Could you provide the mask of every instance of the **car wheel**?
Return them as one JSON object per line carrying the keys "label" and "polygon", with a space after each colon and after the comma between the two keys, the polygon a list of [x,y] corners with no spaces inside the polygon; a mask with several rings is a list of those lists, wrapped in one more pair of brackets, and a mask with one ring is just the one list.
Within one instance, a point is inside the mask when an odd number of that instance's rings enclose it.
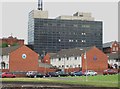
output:
{"label": "car wheel", "polygon": [[12,77],[15,78],[15,76]]}

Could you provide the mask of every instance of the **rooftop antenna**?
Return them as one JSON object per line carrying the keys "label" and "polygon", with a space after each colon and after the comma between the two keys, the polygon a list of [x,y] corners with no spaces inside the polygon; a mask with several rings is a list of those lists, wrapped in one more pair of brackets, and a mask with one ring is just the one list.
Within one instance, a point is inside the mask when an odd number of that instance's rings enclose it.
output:
{"label": "rooftop antenna", "polygon": [[43,6],[42,4],[43,4],[42,1],[43,0],[38,0],[38,10],[41,10],[42,12]]}

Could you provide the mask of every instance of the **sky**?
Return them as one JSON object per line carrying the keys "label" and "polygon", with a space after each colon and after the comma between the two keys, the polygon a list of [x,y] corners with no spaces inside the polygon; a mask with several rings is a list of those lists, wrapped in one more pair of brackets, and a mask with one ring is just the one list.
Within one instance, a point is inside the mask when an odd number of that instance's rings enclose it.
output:
{"label": "sky", "polygon": [[[105,2],[101,1],[97,2],[97,0],[95,2],[94,0],[91,2],[88,0],[89,1],[84,0],[86,1],[81,0],[81,2],[76,0],[69,2],[68,1],[68,0],[65,1],[61,0],[57,0],[57,3],[55,0],[51,2],[49,0],[45,0],[43,4],[44,4],[43,9],[48,11],[49,15],[49,18],[54,18],[61,15],[71,15],[78,11],[81,12],[88,12],[92,13],[92,17],[94,17],[96,21],[103,21],[103,43],[104,43],[116,40],[118,41],[118,3],[116,2],[111,2],[107,1]],[[0,31],[0,38],[5,37],[7,37],[11,35],[11,34],[15,37],[19,38],[20,39],[25,39],[25,43],[27,44],[28,34],[28,14],[31,10],[36,9],[37,9],[37,0],[30,0],[32,1],[24,0],[11,0],[11,2],[6,0],[4,2],[0,3],[0,12],[3,14],[0,14],[0,19],[2,19],[2,21],[0,21],[0,29],[1,27],[2,31]]]}

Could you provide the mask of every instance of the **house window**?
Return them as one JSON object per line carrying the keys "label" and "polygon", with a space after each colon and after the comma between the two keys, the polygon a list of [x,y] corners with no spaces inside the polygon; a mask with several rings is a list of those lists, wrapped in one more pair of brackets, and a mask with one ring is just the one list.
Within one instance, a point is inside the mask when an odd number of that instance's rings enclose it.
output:
{"label": "house window", "polygon": [[61,58],[59,58],[59,61],[61,61]]}
{"label": "house window", "polygon": [[115,47],[113,47],[113,51],[115,51]]}
{"label": "house window", "polygon": [[80,65],[77,66],[80,67]]}
{"label": "house window", "polygon": [[69,66],[72,68],[72,65]]}
{"label": "house window", "polygon": [[77,57],[75,57],[75,60],[77,60]]}
{"label": "house window", "polygon": [[69,60],[68,56],[67,59],[68,60]]}
{"label": "house window", "polygon": [[116,51],[118,51],[118,47],[116,47]]}
{"label": "house window", "polygon": [[61,66],[64,67],[64,65]]}
{"label": "house window", "polygon": [[66,67],[69,67],[69,65],[66,65]]}

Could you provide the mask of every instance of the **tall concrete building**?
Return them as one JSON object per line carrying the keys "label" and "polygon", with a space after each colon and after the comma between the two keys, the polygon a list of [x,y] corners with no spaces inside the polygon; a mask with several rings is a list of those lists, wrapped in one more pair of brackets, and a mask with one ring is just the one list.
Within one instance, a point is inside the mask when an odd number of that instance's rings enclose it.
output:
{"label": "tall concrete building", "polygon": [[[99,48],[100,49],[102,49],[102,31],[103,27],[102,25],[102,21],[94,21],[94,17],[91,16],[91,13],[76,12],[76,13],[70,16],[60,16],[54,19],[52,19],[48,18],[48,12],[42,10],[42,5],[39,4],[38,6],[38,10],[33,10],[29,13],[28,30],[28,44],[34,46],[34,51],[35,51],[40,54],[41,54],[44,52],[56,52],[62,50],[60,49],[65,49],[79,47],[84,47],[95,46]],[[41,5],[41,9],[40,7]]]}

